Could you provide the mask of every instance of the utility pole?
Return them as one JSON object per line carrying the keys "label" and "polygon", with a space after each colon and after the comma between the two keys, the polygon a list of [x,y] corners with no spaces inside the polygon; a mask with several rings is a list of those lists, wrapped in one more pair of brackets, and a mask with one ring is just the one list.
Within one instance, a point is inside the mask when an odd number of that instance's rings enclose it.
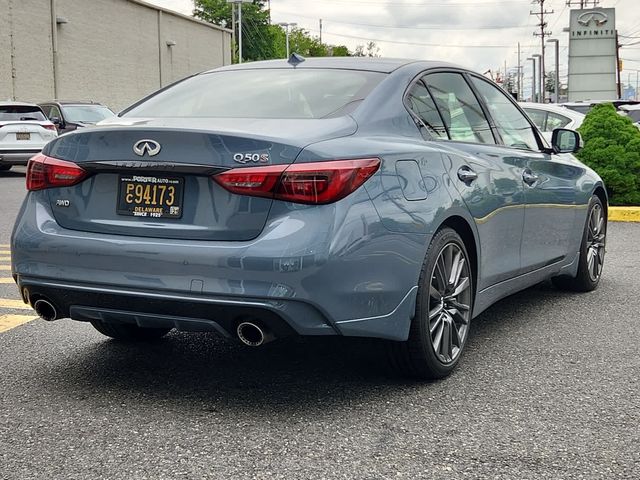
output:
{"label": "utility pole", "polygon": [[540,90],[541,94],[541,103],[545,103],[545,37],[550,36],[552,32],[547,30],[548,23],[545,18],[546,16],[554,13],[554,10],[549,11],[545,10],[544,5],[546,0],[533,0],[533,4],[537,4],[541,7],[538,12],[530,11],[530,15],[538,17],[540,30],[539,32],[534,32],[534,36],[540,36],[541,40],[540,68],[541,88]]}
{"label": "utility pole", "polygon": [[542,58],[540,54],[534,54],[531,56],[535,59],[533,60],[538,59],[538,65],[537,76],[534,75],[534,82],[537,83],[537,93],[538,93],[536,101],[538,103],[544,103],[544,96],[543,87],[541,81],[541,68],[542,64],[541,59]]}
{"label": "utility pole", "polygon": [[323,25],[323,21],[320,17],[319,22],[319,37],[320,45],[322,45],[322,37]]}
{"label": "utility pole", "polygon": [[549,39],[548,42],[555,44],[555,67],[554,90],[554,101],[556,104],[559,103],[559,84],[560,86],[559,77],[559,39]]}
{"label": "utility pole", "polygon": [[290,44],[289,39],[290,31],[290,27],[294,27],[297,26],[297,23],[280,22],[277,25],[285,28],[286,40],[286,58],[290,58]]}
{"label": "utility pole", "polygon": [[518,42],[518,58],[517,79],[517,80],[518,101],[522,101],[522,72],[521,57],[521,53],[520,42]]}
{"label": "utility pole", "polygon": [[[227,2],[232,4],[232,19],[235,24],[235,20],[233,13],[234,8],[237,3],[238,7],[238,47],[239,51],[238,56],[238,62],[242,64],[243,58],[243,54],[242,43],[243,39],[242,22],[242,3],[251,3],[253,0],[226,0]],[[235,25],[234,26],[233,26],[235,31]]]}

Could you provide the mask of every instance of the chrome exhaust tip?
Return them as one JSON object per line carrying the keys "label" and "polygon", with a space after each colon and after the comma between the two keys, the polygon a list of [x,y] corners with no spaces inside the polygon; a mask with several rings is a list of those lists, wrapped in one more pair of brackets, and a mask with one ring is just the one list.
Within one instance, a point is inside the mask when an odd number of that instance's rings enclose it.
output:
{"label": "chrome exhaust tip", "polygon": [[251,322],[241,322],[237,328],[237,335],[240,341],[247,346],[258,347],[267,343],[275,339],[272,333],[256,324]]}
{"label": "chrome exhaust tip", "polygon": [[58,313],[54,305],[47,300],[43,299],[39,299],[33,304],[33,308],[40,318],[46,321],[53,321],[59,318]]}

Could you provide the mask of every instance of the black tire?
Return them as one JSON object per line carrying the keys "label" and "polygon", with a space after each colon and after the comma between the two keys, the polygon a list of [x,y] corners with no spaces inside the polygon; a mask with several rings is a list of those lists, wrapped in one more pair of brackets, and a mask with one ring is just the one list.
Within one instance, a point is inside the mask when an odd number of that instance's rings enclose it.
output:
{"label": "black tire", "polygon": [[160,339],[168,333],[171,329],[161,328],[142,328],[135,325],[104,322],[99,320],[95,320],[90,322],[96,330],[104,335],[118,340],[129,341],[151,341]]}
{"label": "black tire", "polygon": [[[590,200],[587,212],[587,217],[583,231],[578,268],[577,277],[560,276],[552,278],[552,282],[558,289],[579,292],[588,292],[596,289],[600,281],[606,248],[606,242],[607,220],[602,202],[595,194]],[[600,226],[594,224],[594,218],[599,215],[602,221]]]}
{"label": "black tire", "polygon": [[[464,242],[454,229],[444,228],[436,233],[428,249],[420,276],[415,315],[411,323],[408,340],[404,342],[389,342],[389,358],[393,369],[402,375],[424,379],[437,379],[446,377],[453,371],[460,359],[468,338],[474,295],[473,276],[468,254]],[[441,266],[447,262],[446,257],[450,250],[454,256],[459,252],[464,258],[464,266],[458,267],[461,271],[453,285],[446,281],[447,285],[442,288],[439,279],[447,277],[451,278],[451,274],[440,274]],[[451,352],[450,359],[442,354],[445,340],[450,338],[457,344],[452,346],[451,342],[447,342]],[[442,330],[440,334],[441,348],[436,349],[438,330],[439,326]],[[468,283],[460,295],[454,296],[455,291],[464,286],[464,282]],[[452,266],[457,257],[452,257]],[[438,308],[441,313],[436,315]],[[457,307],[452,307],[453,301]]]}

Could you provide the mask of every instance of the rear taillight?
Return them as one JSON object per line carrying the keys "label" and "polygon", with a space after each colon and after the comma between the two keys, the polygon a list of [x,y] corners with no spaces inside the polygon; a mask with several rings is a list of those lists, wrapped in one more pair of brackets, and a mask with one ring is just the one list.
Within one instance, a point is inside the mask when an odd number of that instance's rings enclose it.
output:
{"label": "rear taillight", "polygon": [[357,189],[379,169],[380,161],[377,157],[364,159],[329,161],[287,165],[239,168],[229,170],[213,176],[214,180],[230,192],[238,194],[271,198],[298,203],[315,204],[325,204],[337,201],[345,197]]}
{"label": "rear taillight", "polygon": [[29,160],[27,169],[26,180],[26,184],[27,190],[32,191],[58,187],[70,186],[78,183],[84,179],[87,175],[86,171],[74,163],[48,157],[42,154],[37,154]]}
{"label": "rear taillight", "polygon": [[42,124],[42,127],[48,130],[56,131],[57,130],[55,125],[52,123],[48,123],[46,124]]}

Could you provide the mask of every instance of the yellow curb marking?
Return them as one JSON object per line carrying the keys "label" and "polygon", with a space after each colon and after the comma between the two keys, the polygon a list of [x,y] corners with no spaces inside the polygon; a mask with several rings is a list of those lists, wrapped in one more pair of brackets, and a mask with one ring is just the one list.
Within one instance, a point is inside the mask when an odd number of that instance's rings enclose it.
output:
{"label": "yellow curb marking", "polygon": [[36,319],[36,317],[27,315],[0,315],[0,333],[7,331],[18,326],[29,322]]}
{"label": "yellow curb marking", "polygon": [[15,281],[12,279],[14,278],[7,277],[0,277],[0,284],[15,284]]}
{"label": "yellow curb marking", "polygon": [[10,256],[0,256],[0,261],[4,262],[6,262],[4,261],[9,262],[11,258]]}
{"label": "yellow curb marking", "polygon": [[26,304],[21,300],[10,299],[6,299],[0,298],[0,308],[17,309],[31,310],[30,305]]}
{"label": "yellow curb marking", "polygon": [[611,221],[634,222],[640,222],[640,207],[609,207],[608,212],[608,219]]}
{"label": "yellow curb marking", "polygon": [[10,265],[0,265],[0,271],[10,271],[11,268]]}
{"label": "yellow curb marking", "polygon": [[0,250],[0,255],[10,255],[10,250]]}
{"label": "yellow curb marking", "polygon": [[10,248],[10,245],[8,244],[0,244],[0,248],[6,249]]}

